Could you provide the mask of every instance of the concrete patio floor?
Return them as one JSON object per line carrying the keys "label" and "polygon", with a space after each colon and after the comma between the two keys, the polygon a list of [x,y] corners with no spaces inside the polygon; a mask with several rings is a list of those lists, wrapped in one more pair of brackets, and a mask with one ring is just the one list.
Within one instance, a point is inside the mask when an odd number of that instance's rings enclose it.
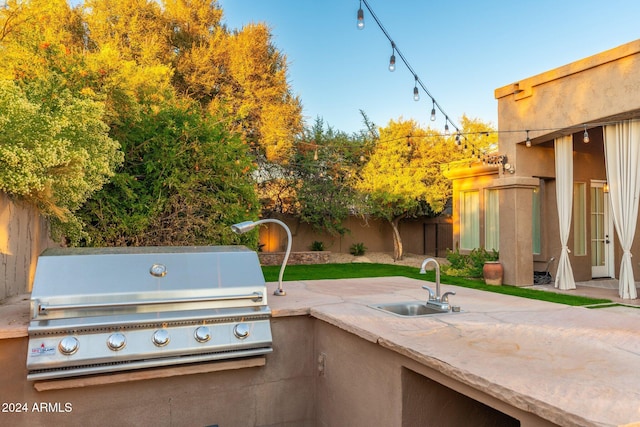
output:
{"label": "concrete patio floor", "polygon": [[[553,283],[545,285],[534,285],[530,287],[532,289],[541,290],[563,294],[584,296],[594,298],[608,299],[615,303],[621,304],[629,307],[616,307],[606,308],[606,310],[611,310],[625,312],[640,315],[640,298],[636,299],[623,299],[619,297],[618,286],[618,279],[594,279],[594,280],[582,282],[576,282],[576,290],[562,290],[555,288]],[[640,286],[636,285],[639,296],[640,294]]]}

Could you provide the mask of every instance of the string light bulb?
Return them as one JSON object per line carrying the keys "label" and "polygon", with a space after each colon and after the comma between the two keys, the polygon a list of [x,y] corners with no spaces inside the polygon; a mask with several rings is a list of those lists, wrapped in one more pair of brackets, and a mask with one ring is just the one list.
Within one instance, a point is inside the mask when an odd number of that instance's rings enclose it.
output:
{"label": "string light bulb", "polygon": [[526,130],[526,143],[525,143],[527,148],[531,147],[531,141],[529,135],[529,130]]}
{"label": "string light bulb", "polygon": [[445,118],[445,123],[444,132],[445,136],[449,136],[450,134],[448,123],[448,117]]}
{"label": "string light bulb", "polygon": [[415,85],[413,91],[413,97],[414,101],[419,101],[420,99],[419,91],[417,86],[418,80],[418,79],[417,75],[414,75],[415,81]]}
{"label": "string light bulb", "polygon": [[585,144],[590,142],[590,138],[585,125],[584,130],[583,139],[583,143],[585,143]]}
{"label": "string light bulb", "polygon": [[[361,29],[364,27],[364,17],[362,11],[363,2],[368,11],[369,15],[385,36],[392,46],[392,54],[389,63],[389,71],[393,72],[396,68],[396,54],[400,56],[401,61],[417,79],[417,74],[404,56],[402,52],[398,49],[390,35],[369,4],[368,0],[359,0],[360,6],[357,14],[358,20],[358,28]],[[431,94],[427,88],[421,83],[419,83],[424,93],[432,99],[433,104],[431,114],[431,121],[436,121],[436,106],[442,115],[447,116],[447,115],[440,105],[436,105],[435,98]],[[416,84],[414,88],[414,98],[417,102],[420,95]],[[457,128],[453,122],[450,123],[453,125],[457,130]]]}
{"label": "string light bulb", "polygon": [[395,71],[396,67],[395,47],[395,43],[393,42],[391,42],[392,46],[392,54],[390,58],[388,70],[391,72]]}

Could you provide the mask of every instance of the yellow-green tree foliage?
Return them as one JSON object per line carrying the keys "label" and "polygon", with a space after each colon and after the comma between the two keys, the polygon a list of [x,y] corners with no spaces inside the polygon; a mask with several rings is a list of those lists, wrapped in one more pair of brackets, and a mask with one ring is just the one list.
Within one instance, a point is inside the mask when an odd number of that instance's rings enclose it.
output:
{"label": "yellow-green tree foliage", "polygon": [[[90,42],[109,54],[103,54],[105,60],[117,59],[138,67],[146,66],[145,72],[161,73],[164,67],[170,67],[170,78],[174,88],[183,96],[196,100],[213,115],[226,118],[231,131],[236,132],[258,153],[273,161],[281,161],[286,158],[296,137],[302,130],[302,107],[299,99],[292,95],[288,84],[286,58],[272,44],[270,31],[265,24],[251,24],[242,29],[230,31],[222,23],[223,13],[215,0],[167,0],[160,2],[149,0],[86,0],[87,13],[83,15],[90,35]],[[109,62],[102,61],[97,70],[109,70]],[[107,72],[108,77],[121,78],[123,74]],[[135,71],[127,67],[126,72]]]}
{"label": "yellow-green tree foliage", "polygon": [[0,22],[4,24],[0,38],[0,89],[0,189],[13,197],[37,205],[45,214],[53,216],[55,226],[68,223],[66,234],[79,233],[80,226],[74,213],[91,194],[100,189],[113,174],[115,168],[122,160],[119,144],[108,136],[108,128],[103,121],[104,109],[103,103],[73,92],[68,76],[82,63],[82,57],[72,48],[77,38],[76,28],[77,16],[63,0],[54,1],[8,2],[0,11]]}
{"label": "yellow-green tree foliage", "polygon": [[288,156],[296,137],[302,130],[302,107],[299,99],[292,95],[288,85],[286,57],[273,46],[269,29],[265,24],[251,24],[239,30],[231,31],[220,25],[222,14],[219,9],[209,9],[209,0],[169,0],[165,2],[167,20],[171,20],[175,71],[174,80],[176,87],[184,94],[198,100],[214,114],[223,113],[230,116],[232,129],[240,133],[245,141],[271,161],[283,161]]}
{"label": "yellow-green tree foliage", "polygon": [[[220,209],[226,222],[234,215],[257,216],[257,206],[248,190],[253,166],[247,149],[252,148],[254,155],[283,159],[301,127],[301,107],[298,99],[291,96],[286,79],[286,60],[271,44],[271,37],[266,26],[258,25],[231,32],[221,23],[222,11],[215,0],[86,0],[79,6],[71,9],[65,0],[7,0],[0,10],[0,80],[12,81],[22,93],[7,92],[5,99],[19,97],[19,101],[7,115],[19,107],[38,115],[50,108],[60,108],[39,119],[67,130],[90,128],[80,139],[91,143],[86,156],[76,155],[66,162],[89,177],[93,173],[88,165],[78,166],[81,158],[90,163],[99,162],[103,154],[111,168],[123,157],[106,142],[120,142],[125,159],[108,190],[81,215],[88,222],[93,214],[111,219],[117,214],[123,215],[118,224],[92,223],[92,230],[121,230],[123,235],[95,240],[109,243],[138,244],[151,234],[147,228],[159,225],[171,227],[170,218],[179,218],[178,208],[188,181],[203,192],[216,190],[223,201],[208,200],[199,206],[188,206],[197,212],[200,240],[226,236],[207,228],[203,220],[210,209]],[[91,191],[82,190],[83,197],[62,196],[60,186],[48,185],[48,193],[36,188],[29,194],[49,194],[49,210],[70,211]],[[172,164],[171,178],[156,164],[152,166],[143,162],[170,148],[172,137],[177,146],[176,155],[191,154]],[[222,190],[204,177],[203,171],[215,170],[221,182],[230,182],[230,187]],[[19,180],[6,178],[5,191],[27,197],[18,187]],[[51,167],[50,154],[43,162],[53,180],[66,168]],[[116,206],[119,200],[136,204],[135,215],[124,206]],[[38,150],[23,149],[21,159],[33,158]],[[160,136],[153,134],[154,117],[162,131]],[[231,210],[223,206],[231,200],[241,205]],[[23,166],[22,182],[33,178]],[[157,169],[161,184],[149,182]],[[127,195],[140,195],[131,199],[119,196],[118,190]],[[49,139],[68,142],[50,132]],[[213,144],[225,145],[214,155]],[[63,116],[71,110],[77,117]],[[25,119],[32,129],[40,128]],[[60,205],[62,199],[74,204]],[[23,119],[30,114],[16,114]],[[71,135],[80,138],[80,132]]]}
{"label": "yellow-green tree foliage", "polygon": [[391,120],[386,127],[379,129],[379,139],[360,175],[356,188],[366,196],[367,203],[366,212],[375,217],[387,220],[393,229],[394,257],[399,260],[404,255],[398,225],[402,219],[422,214],[433,215],[441,212],[451,195],[451,185],[441,172],[441,166],[449,162],[468,157],[472,148],[482,151],[487,150],[490,142],[478,136],[475,132],[491,130],[486,124],[463,117],[462,141],[466,141],[468,147],[465,151],[455,144],[455,136],[446,136],[430,129],[423,129],[413,120]]}

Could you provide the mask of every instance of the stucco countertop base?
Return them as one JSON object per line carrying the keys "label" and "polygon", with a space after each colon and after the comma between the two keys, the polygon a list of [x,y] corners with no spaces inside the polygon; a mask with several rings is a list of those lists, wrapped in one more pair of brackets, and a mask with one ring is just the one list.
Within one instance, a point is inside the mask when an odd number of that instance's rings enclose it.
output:
{"label": "stucco countertop base", "polygon": [[[286,297],[269,296],[269,304],[275,317],[308,314],[408,357],[523,410],[531,412],[556,424],[570,426],[607,426],[626,425],[640,421],[640,312],[635,316],[604,310],[569,306],[444,285],[442,291],[456,291],[450,302],[462,307],[462,312],[417,318],[403,318],[367,307],[375,303],[423,300],[427,293],[420,288],[425,282],[402,277],[284,282]],[[278,285],[269,282],[270,292]]]}

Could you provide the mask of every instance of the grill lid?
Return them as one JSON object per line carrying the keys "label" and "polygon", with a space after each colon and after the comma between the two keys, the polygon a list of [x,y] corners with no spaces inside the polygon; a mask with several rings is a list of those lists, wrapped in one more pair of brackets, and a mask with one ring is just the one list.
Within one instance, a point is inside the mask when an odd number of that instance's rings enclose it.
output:
{"label": "grill lid", "polygon": [[209,307],[213,304],[216,308],[262,306],[267,304],[265,283],[256,253],[243,246],[215,246],[209,247],[64,248],[47,249],[39,258],[31,298],[33,320],[68,318],[101,314],[138,313]]}

